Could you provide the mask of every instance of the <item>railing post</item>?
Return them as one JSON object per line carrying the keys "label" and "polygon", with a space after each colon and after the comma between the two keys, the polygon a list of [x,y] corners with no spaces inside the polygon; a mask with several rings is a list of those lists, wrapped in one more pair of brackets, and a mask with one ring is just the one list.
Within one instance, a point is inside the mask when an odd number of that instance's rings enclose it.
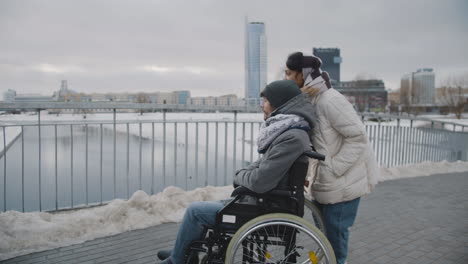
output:
{"label": "railing post", "polygon": [[114,107],[113,112],[113,197],[115,200],[116,196],[116,110]]}
{"label": "railing post", "polygon": [[233,138],[234,136],[233,149],[233,175],[236,171],[236,146],[237,128],[237,111],[234,111],[234,133]]}
{"label": "railing post", "polygon": [[41,181],[42,183],[41,176],[42,178],[41,171],[41,121],[40,114],[41,110],[39,109],[37,110],[38,118],[38,141],[39,155],[38,166],[39,184],[39,211],[42,211],[42,198],[41,185],[42,187]]}
{"label": "railing post", "polygon": [[224,140],[225,138],[224,145],[224,180],[223,184],[226,185],[227,183],[227,157],[228,139],[227,141],[228,135],[228,121],[224,122],[225,127]]}
{"label": "railing post", "polygon": [[245,160],[245,122],[243,122],[242,125],[242,148],[241,163],[242,163],[241,166],[244,166]]}
{"label": "railing post", "polygon": [[100,127],[100,204],[104,203],[103,202],[103,125],[101,122]]}
{"label": "railing post", "polygon": [[[219,126],[217,121],[216,120],[215,127],[215,158],[214,156],[215,163],[214,168],[215,166],[214,181],[215,186],[218,186],[218,142],[219,138],[218,133],[218,126]],[[207,130],[208,132],[208,128],[207,126]]]}
{"label": "railing post", "polygon": [[[207,186],[208,184],[208,177],[209,171],[208,167],[209,143],[209,124],[210,123],[206,122],[206,144],[205,149],[206,147],[205,156],[205,177],[204,186]],[[218,144],[217,140],[218,135],[217,134],[217,122],[216,124],[216,153],[214,158],[215,160],[215,164],[217,164],[217,144]],[[216,183],[217,169],[217,165],[215,165],[215,171],[214,176],[215,182],[215,186],[217,186]]]}
{"label": "railing post", "polygon": [[[26,211],[25,210],[24,203],[25,198],[24,200],[24,127],[22,124],[21,129],[21,139],[22,157],[22,168],[21,173],[22,171],[21,179],[22,177],[22,212]],[[57,200],[57,144],[56,146],[56,151],[55,156],[56,160],[55,164],[56,188],[56,207],[58,210],[57,202],[58,198]],[[55,139],[57,143],[57,138],[55,138]]]}
{"label": "railing post", "polygon": [[254,143],[253,134],[254,132],[253,128],[254,124],[252,121],[250,124],[250,163],[254,162],[253,161],[253,144],[254,146],[253,141]]}
{"label": "railing post", "polygon": [[4,197],[3,202],[4,212],[6,212],[6,174],[7,176],[6,171],[7,165],[6,160],[7,156],[6,155],[7,150],[6,139],[6,130],[4,125],[3,127],[3,143],[4,147],[3,154],[4,167],[3,182],[3,193]]}
{"label": "railing post", "polygon": [[152,122],[152,143],[151,160],[151,195],[155,194],[154,193],[154,175],[155,177],[154,168],[154,151],[155,139],[154,126],[154,122]]}
{"label": "railing post", "polygon": [[140,120],[139,123],[139,190],[142,190],[142,124]]}
{"label": "railing post", "polygon": [[75,207],[74,206],[74,186],[73,163],[73,125],[70,125],[70,135],[71,139],[70,152],[70,160],[71,164],[70,168],[71,178],[71,208]]}
{"label": "railing post", "polygon": [[185,158],[185,165],[184,169],[185,177],[185,190],[188,190],[188,154],[188,122],[185,122]]}
{"label": "railing post", "polygon": [[166,186],[166,111],[167,110],[163,109],[163,157],[162,155],[163,160],[162,164],[163,166],[162,185],[163,190]]}
{"label": "railing post", "polygon": [[199,124],[197,121],[195,124],[195,182],[196,182],[195,186],[198,187],[199,182],[198,171],[198,154],[199,140],[198,142],[199,134]]}
{"label": "railing post", "polygon": [[177,148],[177,144],[178,140],[177,139],[178,135],[177,130],[177,123],[178,122],[174,121],[174,173],[175,185],[177,185],[177,152],[178,154]]}
{"label": "railing post", "polygon": [[127,199],[131,198],[130,197],[129,183],[130,171],[130,149],[130,132],[129,123],[126,124],[127,139],[127,143],[126,145],[127,149],[126,154],[127,154],[126,161],[126,173],[127,189],[126,187],[127,195]]}

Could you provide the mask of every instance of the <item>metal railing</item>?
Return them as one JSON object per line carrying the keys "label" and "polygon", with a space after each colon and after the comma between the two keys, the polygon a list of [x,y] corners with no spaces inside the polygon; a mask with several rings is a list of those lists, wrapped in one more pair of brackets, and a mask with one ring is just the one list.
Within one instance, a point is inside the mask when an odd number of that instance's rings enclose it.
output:
{"label": "metal railing", "polygon": [[[259,157],[258,153],[254,151],[257,134],[261,121],[238,120],[238,113],[234,111],[232,120],[168,120],[164,111],[161,120],[116,120],[117,112],[114,108],[112,121],[91,121],[87,120],[59,122],[41,120],[40,109],[37,115],[37,122],[20,122],[0,125],[3,136],[3,153],[0,157],[2,170],[2,211],[10,210],[27,211],[53,211],[62,209],[86,207],[101,204],[116,198],[129,198],[134,191],[141,190],[151,194],[156,193],[171,185],[175,185],[184,189],[189,189],[209,185],[225,185],[231,183],[234,172]],[[389,167],[426,161],[457,160],[467,160],[468,140],[468,133],[447,130],[441,128],[449,125],[460,126],[457,130],[466,131],[463,125],[402,117],[378,115],[376,122],[366,122],[366,130],[380,165]],[[7,132],[14,128],[18,134],[7,145]],[[414,120],[429,122],[427,127],[413,127]],[[362,115],[364,119],[377,117],[373,115]],[[405,119],[409,124],[402,124]],[[383,120],[394,120],[393,123]]]}

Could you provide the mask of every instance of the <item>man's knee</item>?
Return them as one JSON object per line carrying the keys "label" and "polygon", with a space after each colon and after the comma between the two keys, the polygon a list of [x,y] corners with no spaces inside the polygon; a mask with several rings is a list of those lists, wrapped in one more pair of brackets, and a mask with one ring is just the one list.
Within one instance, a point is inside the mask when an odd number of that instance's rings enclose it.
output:
{"label": "man's knee", "polygon": [[192,219],[198,215],[199,215],[200,212],[203,211],[204,206],[204,202],[192,202],[188,208],[187,207],[186,213],[189,217],[190,218]]}

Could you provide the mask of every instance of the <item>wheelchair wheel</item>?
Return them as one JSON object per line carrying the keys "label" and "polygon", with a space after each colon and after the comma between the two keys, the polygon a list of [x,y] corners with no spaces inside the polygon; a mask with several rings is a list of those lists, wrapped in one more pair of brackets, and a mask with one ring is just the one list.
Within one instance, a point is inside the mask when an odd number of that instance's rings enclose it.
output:
{"label": "wheelchair wheel", "polygon": [[294,215],[279,213],[274,213],[261,216],[253,219],[242,226],[233,236],[227,248],[225,262],[230,264],[237,263],[289,263],[336,264],[335,256],[332,247],[322,232],[312,224],[304,219]]}
{"label": "wheelchair wheel", "polygon": [[322,233],[326,234],[326,230],[322,214],[318,207],[310,200],[307,197],[304,202],[304,214],[303,218],[315,225]]}

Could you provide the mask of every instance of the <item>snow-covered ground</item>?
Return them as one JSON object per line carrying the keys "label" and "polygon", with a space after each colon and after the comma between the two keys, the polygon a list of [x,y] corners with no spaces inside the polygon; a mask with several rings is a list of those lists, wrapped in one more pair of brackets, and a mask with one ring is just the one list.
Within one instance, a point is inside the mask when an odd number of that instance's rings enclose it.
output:
{"label": "snow-covered ground", "polygon": [[[132,230],[144,228],[169,222],[180,222],[187,206],[192,202],[224,199],[229,197],[232,190],[232,186],[216,187],[209,186],[187,192],[175,187],[167,187],[163,192],[150,196],[142,191],[136,191],[128,201],[117,199],[104,206],[73,211],[54,213],[37,212],[31,213],[22,213],[14,211],[10,211],[0,214],[0,261],[19,255],[85,242],[84,241]],[[389,168],[381,168],[381,181],[412,177],[459,172],[468,172],[468,162],[440,162],[436,163],[424,163],[408,166]]]}

